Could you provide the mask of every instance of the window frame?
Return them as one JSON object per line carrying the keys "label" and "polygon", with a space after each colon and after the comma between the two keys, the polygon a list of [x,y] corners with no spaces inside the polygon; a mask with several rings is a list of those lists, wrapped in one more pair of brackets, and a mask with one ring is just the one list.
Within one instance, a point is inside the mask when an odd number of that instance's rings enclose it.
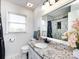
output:
{"label": "window frame", "polygon": [[[26,22],[27,16],[26,16],[22,14],[12,12],[8,12],[8,16],[7,25],[7,32],[10,33],[26,33]],[[25,23],[14,22],[10,22],[9,19],[9,14],[11,14],[21,16],[25,17]],[[18,31],[20,30],[16,31],[10,31],[9,29],[9,25],[10,23],[17,24],[23,24],[21,25],[25,24],[25,30],[23,31]]]}

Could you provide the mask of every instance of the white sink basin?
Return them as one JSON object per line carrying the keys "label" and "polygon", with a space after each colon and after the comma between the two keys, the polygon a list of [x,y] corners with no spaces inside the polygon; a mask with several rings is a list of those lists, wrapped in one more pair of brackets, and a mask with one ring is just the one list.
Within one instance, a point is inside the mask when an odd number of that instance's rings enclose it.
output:
{"label": "white sink basin", "polygon": [[40,48],[42,49],[47,48],[48,44],[44,43],[37,43],[36,42],[35,47]]}

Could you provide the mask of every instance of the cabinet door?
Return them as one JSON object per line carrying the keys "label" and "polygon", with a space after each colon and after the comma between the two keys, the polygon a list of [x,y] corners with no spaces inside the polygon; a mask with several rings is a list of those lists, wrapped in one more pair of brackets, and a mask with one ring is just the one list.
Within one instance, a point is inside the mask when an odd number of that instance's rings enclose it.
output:
{"label": "cabinet door", "polygon": [[31,47],[29,50],[29,59],[33,59],[33,53]]}
{"label": "cabinet door", "polygon": [[41,59],[41,58],[38,54],[34,52],[33,56],[34,54],[34,59]]}
{"label": "cabinet door", "polygon": [[29,59],[41,59],[41,57],[31,48],[30,47],[29,54]]}

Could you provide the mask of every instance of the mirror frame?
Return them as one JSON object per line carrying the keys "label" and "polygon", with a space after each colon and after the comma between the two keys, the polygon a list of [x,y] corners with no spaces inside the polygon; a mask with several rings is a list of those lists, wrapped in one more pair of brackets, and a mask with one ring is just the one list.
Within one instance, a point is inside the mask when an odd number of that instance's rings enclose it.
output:
{"label": "mirror frame", "polygon": [[[59,40],[54,38],[44,37],[46,36],[40,36],[43,38],[47,38],[52,41],[63,44],[69,46],[68,41]],[[62,8],[65,8],[72,5],[76,0],[73,1],[62,6],[48,13],[44,15],[41,16],[43,17],[50,13]]]}

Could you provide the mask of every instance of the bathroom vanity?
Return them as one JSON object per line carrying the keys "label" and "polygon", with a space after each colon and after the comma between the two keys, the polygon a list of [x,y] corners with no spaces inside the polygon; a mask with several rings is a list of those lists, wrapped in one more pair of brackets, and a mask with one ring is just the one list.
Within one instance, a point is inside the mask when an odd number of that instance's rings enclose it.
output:
{"label": "bathroom vanity", "polygon": [[[35,46],[35,44],[40,43],[44,43],[44,41],[42,40],[38,40],[36,41],[32,41],[29,43],[27,44],[30,46],[29,53],[29,59],[75,59],[77,58],[73,57],[73,49],[72,49],[66,45],[54,42],[51,42],[46,45],[49,45],[45,48],[39,48]],[[46,44],[46,43],[45,42],[45,44]]]}
{"label": "bathroom vanity", "polygon": [[38,54],[34,48],[30,46],[29,53],[29,59],[42,59],[42,57]]}

